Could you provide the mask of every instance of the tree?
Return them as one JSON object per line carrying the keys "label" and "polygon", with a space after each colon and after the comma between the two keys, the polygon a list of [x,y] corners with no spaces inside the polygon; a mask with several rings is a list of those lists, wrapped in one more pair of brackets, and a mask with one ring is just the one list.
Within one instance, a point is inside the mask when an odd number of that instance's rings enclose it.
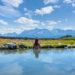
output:
{"label": "tree", "polygon": [[67,35],[64,37],[72,37],[72,35]]}

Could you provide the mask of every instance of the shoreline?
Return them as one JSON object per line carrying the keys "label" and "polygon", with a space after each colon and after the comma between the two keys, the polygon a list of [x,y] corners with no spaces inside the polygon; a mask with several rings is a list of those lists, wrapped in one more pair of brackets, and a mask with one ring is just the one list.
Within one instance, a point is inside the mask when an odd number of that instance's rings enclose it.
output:
{"label": "shoreline", "polygon": [[[52,49],[56,48],[54,49],[61,49],[59,48],[64,49],[71,48],[75,48],[75,46],[62,45],[58,46],[42,46],[41,49],[50,49],[48,48]],[[4,49],[3,50],[9,49],[7,50],[11,50],[15,49],[13,50],[18,49],[33,49],[33,47],[29,47],[27,46],[20,48],[17,47],[13,48],[10,47],[8,48],[4,46],[0,46],[0,50]]]}

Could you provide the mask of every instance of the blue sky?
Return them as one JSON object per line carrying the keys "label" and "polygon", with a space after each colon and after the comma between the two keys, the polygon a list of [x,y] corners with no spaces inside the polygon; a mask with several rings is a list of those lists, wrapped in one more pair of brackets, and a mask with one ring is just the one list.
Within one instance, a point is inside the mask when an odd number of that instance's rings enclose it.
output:
{"label": "blue sky", "polygon": [[75,29],[75,0],[0,0],[0,33],[4,34],[5,33],[11,33],[13,32],[20,33],[25,30],[28,30],[36,28],[41,28],[41,29],[45,28],[50,30],[58,28],[59,29],[63,29],[65,30],[70,29],[75,30],[74,27]]}

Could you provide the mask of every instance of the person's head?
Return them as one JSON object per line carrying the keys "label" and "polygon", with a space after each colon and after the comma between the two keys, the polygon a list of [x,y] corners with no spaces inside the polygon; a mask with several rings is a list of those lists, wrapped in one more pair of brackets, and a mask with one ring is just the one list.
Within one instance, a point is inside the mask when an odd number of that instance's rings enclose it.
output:
{"label": "person's head", "polygon": [[38,42],[38,38],[37,39],[36,37],[35,42]]}
{"label": "person's head", "polygon": [[36,38],[35,41],[35,45],[39,44],[38,43],[38,38]]}

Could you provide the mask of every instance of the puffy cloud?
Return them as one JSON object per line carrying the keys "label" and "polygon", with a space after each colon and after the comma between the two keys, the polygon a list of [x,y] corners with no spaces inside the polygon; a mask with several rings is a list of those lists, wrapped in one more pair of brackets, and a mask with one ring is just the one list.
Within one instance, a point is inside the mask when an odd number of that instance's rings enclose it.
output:
{"label": "puffy cloud", "polygon": [[48,6],[40,9],[36,9],[35,12],[35,13],[40,15],[49,14],[53,12],[54,10],[55,9],[51,6]]}
{"label": "puffy cloud", "polygon": [[19,11],[18,10],[11,7],[5,6],[1,6],[0,4],[0,16],[8,17],[9,18],[13,17],[17,17],[21,15]]}
{"label": "puffy cloud", "polygon": [[43,26],[51,25],[55,25],[62,22],[63,21],[57,20],[59,21],[51,21],[53,20],[48,21],[50,20],[43,22],[36,20],[31,19],[24,17],[20,17],[20,18],[14,21],[14,22],[19,23],[22,25],[28,25],[26,26],[30,25],[28,26],[34,26],[34,27],[39,25],[39,24]]}
{"label": "puffy cloud", "polygon": [[36,20],[31,19],[24,17],[20,17],[20,18],[14,21],[14,22],[19,24],[18,28],[13,27],[7,28],[4,27],[0,29],[0,33],[2,34],[7,33],[11,33],[15,32],[19,34],[20,33],[24,31],[25,30],[29,30],[37,28],[43,29],[44,28],[50,30],[52,30],[55,26],[56,25],[61,22],[60,20],[56,21],[51,20],[49,21],[43,21],[45,22],[41,21],[43,22]]}
{"label": "puffy cloud", "polygon": [[24,17],[20,17],[22,18],[18,18],[20,19],[13,21],[19,23],[23,25],[32,25],[30,26],[36,25],[40,23],[40,21],[35,20]]}
{"label": "puffy cloud", "polygon": [[[22,25],[22,29],[25,30],[28,30],[36,28],[40,28],[43,29],[41,28],[51,29],[57,24],[63,22],[59,20],[57,21],[51,21],[53,20],[48,21],[50,20],[43,22],[36,20],[30,19],[25,17],[21,17],[13,22],[18,23]],[[27,28],[28,29],[26,29],[26,28]]]}
{"label": "puffy cloud", "polygon": [[8,25],[8,23],[2,20],[0,20],[0,23],[4,25]]}
{"label": "puffy cloud", "polygon": [[43,16],[43,15],[52,13],[54,10],[54,8],[60,8],[60,6],[58,5],[53,5],[55,6],[50,6],[44,7],[40,9],[36,9],[35,11],[28,10],[27,8],[24,8],[25,14],[24,15],[29,17],[30,19],[33,15],[37,15],[38,14]]}
{"label": "puffy cloud", "polygon": [[75,0],[64,0],[64,3],[71,4],[72,4],[72,7],[75,7]]}
{"label": "puffy cloud", "polygon": [[43,0],[44,4],[55,3],[59,2],[57,1],[59,0],[44,0],[44,2]]}
{"label": "puffy cloud", "polygon": [[2,2],[6,5],[10,5],[14,7],[19,7],[19,5],[23,3],[23,0],[2,0]]}
{"label": "puffy cloud", "polygon": [[22,31],[23,30],[30,30],[35,28],[39,28],[40,27],[39,24],[40,26],[40,21],[31,19],[25,17],[21,17],[13,22],[21,24]]}
{"label": "puffy cloud", "polygon": [[60,6],[58,5],[53,5],[55,6],[50,6],[44,7],[40,9],[36,9],[35,12],[35,13],[43,16],[43,15],[47,14],[51,14],[54,10],[54,8],[60,8]]}

